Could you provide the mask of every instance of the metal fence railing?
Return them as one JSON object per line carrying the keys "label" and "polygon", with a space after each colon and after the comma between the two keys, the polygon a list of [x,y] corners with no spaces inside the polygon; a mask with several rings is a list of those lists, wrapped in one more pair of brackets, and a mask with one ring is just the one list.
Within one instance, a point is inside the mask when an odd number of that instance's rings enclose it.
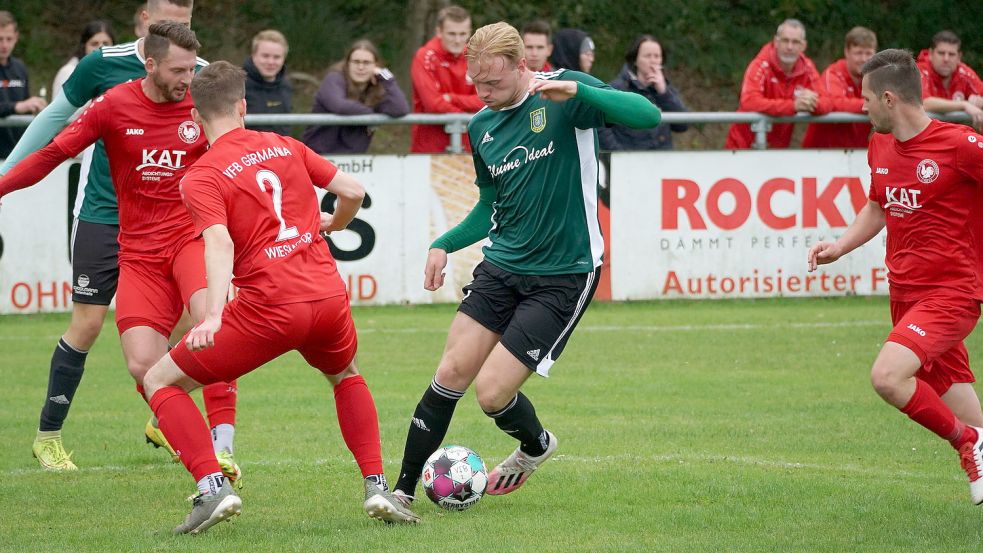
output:
{"label": "metal fence railing", "polygon": [[[463,113],[429,114],[414,113],[398,118],[381,115],[366,115],[344,116],[333,114],[251,114],[246,116],[246,124],[251,125],[346,125],[369,126],[419,124],[432,124],[443,125],[451,140],[447,151],[456,153],[463,152],[462,137],[473,114]],[[868,122],[867,115],[837,112],[819,116],[800,114],[794,116],[774,117],[758,113],[744,112],[667,112],[662,115],[663,123],[698,124],[719,124],[748,123],[755,136],[754,149],[767,149],[766,135],[773,123],[793,122],[798,123],[845,123]],[[0,127],[26,126],[34,119],[31,115],[14,115],[0,119]],[[964,111],[944,114],[929,114],[934,118],[952,122],[969,123],[972,119]]]}

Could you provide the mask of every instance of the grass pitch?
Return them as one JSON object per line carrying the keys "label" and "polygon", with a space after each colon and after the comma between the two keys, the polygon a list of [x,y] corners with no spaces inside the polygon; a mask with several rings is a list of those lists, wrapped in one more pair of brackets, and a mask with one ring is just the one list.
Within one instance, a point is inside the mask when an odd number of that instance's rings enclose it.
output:
{"label": "grass pitch", "polygon": [[[561,439],[558,454],[515,495],[485,498],[465,513],[443,512],[424,498],[415,507],[425,522],[417,527],[385,527],[362,514],[359,473],[338,432],[330,386],[296,354],[288,355],[241,379],[235,454],[244,472],[243,515],[198,537],[172,536],[170,531],[187,513],[194,484],[183,468],[143,442],[142,427],[150,413],[124,368],[113,324],[109,322],[87,361],[87,371],[63,434],[81,470],[73,474],[45,473],[31,457],[30,448],[44,394],[51,350],[69,320],[66,315],[0,317],[0,550],[7,551],[466,551],[971,551],[983,541],[982,509],[970,505],[966,480],[950,447],[878,399],[868,384],[868,369],[890,327],[886,298],[841,299],[595,304],[588,311],[549,380],[534,377],[525,388],[544,422]],[[396,479],[408,420],[438,361],[454,306],[356,308],[361,367],[378,404],[387,474]],[[516,445],[482,414],[469,391],[459,406],[447,440],[476,449],[490,468]],[[983,340],[978,333],[967,342],[977,364]]]}

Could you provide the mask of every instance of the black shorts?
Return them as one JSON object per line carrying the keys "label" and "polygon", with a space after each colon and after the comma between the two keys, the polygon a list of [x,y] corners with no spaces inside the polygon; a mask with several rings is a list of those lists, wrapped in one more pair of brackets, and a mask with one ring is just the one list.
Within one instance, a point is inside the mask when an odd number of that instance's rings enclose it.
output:
{"label": "black shorts", "polygon": [[119,250],[118,240],[119,226],[115,225],[88,222],[75,219],[72,236],[73,302],[109,306],[116,292],[119,276],[118,256]]}
{"label": "black shorts", "polygon": [[486,261],[482,261],[473,271],[473,281],[463,288],[465,296],[458,310],[492,331],[502,335],[501,344],[531,370],[543,376],[548,376],[549,369],[562,352],[568,339],[593,297],[600,274],[600,266],[589,273],[541,276],[513,274]]}

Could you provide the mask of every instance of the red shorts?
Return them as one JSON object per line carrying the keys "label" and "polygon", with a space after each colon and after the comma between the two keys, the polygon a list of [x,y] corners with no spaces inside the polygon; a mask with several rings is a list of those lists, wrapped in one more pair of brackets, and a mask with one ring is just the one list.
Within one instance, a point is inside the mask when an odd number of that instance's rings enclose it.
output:
{"label": "red shorts", "polygon": [[196,239],[184,243],[171,253],[152,259],[119,259],[120,272],[116,300],[115,318],[119,334],[138,326],[148,326],[168,338],[194,292],[206,288],[204,253],[204,240]]}
{"label": "red shorts", "polygon": [[310,365],[329,375],[341,373],[353,361],[357,347],[357,336],[351,316],[347,294],[318,300],[269,306],[262,306],[237,298],[226,304],[222,316],[222,326],[215,336],[215,346],[196,352],[189,351],[183,339],[169,354],[186,375],[203,384],[232,381],[291,350],[297,350]]}
{"label": "red shorts", "polygon": [[975,378],[969,366],[969,356],[963,341],[974,329],[980,316],[980,303],[975,299],[950,295],[938,295],[911,302],[891,301],[892,321],[895,325],[887,340],[904,346],[912,350],[923,364],[915,376],[926,382],[941,396],[955,383],[973,383]]}

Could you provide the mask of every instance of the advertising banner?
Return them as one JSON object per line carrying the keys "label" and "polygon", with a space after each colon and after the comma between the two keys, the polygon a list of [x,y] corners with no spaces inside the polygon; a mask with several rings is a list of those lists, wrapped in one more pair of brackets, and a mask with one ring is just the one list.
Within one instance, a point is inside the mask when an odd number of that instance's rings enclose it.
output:
{"label": "advertising banner", "polygon": [[611,231],[612,299],[645,299],[810,296],[887,293],[887,272],[884,266],[885,232],[831,266],[822,266],[816,273],[806,273],[807,248],[821,240],[836,240],[865,204],[870,179],[864,151],[769,151],[630,153],[613,153],[611,163]]}

